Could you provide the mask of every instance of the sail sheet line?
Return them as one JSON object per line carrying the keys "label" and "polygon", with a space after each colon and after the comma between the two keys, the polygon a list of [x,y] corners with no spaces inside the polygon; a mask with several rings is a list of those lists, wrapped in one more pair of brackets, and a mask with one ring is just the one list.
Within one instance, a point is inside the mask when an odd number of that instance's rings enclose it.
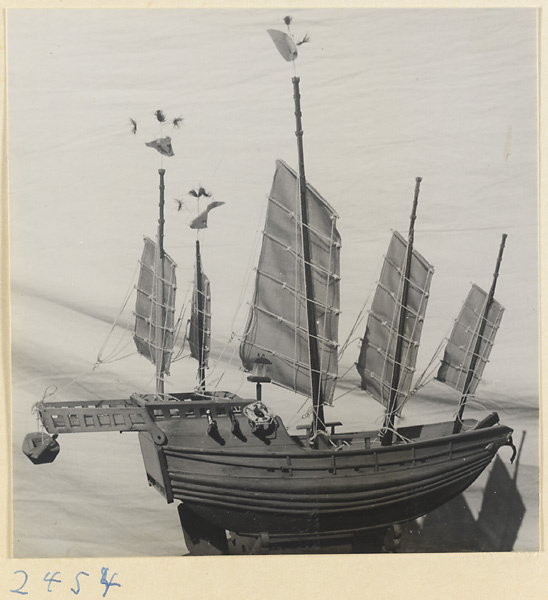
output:
{"label": "sail sheet line", "polygon": [[[339,360],[341,360],[348,347],[356,341],[362,341],[362,337],[358,336],[354,337],[357,330],[362,324],[365,317],[365,312],[369,313],[366,306],[369,306],[371,296],[376,286],[372,285],[357,315],[353,325],[344,342],[339,349]],[[380,266],[383,260],[381,257],[374,272],[376,273],[380,271]]]}
{"label": "sail sheet line", "polygon": [[[244,279],[233,315],[230,327],[231,334],[224,344],[217,358],[214,360],[209,373],[209,385],[212,390],[217,390],[225,374],[225,365],[232,366],[238,348],[232,343],[236,337],[241,342],[245,334],[245,331],[240,334],[235,332],[235,324],[244,301],[245,294],[248,288],[249,281],[253,272],[252,266],[262,236],[260,234],[260,226],[264,218],[264,211],[261,212],[255,228],[256,234],[254,237],[252,248],[248,256],[248,261],[244,273]],[[224,365],[220,375],[215,380],[214,378],[219,365]],[[232,349],[226,363],[223,362],[225,355],[232,344]],[[240,388],[235,391],[237,393]]]}
{"label": "sail sheet line", "polygon": [[131,323],[128,321],[124,329],[124,331],[106,358],[102,358],[110,339],[113,337],[115,329],[121,316],[124,312],[131,297],[135,289],[135,282],[139,268],[139,261],[137,261],[135,269],[130,281],[123,301],[120,309],[117,315],[114,319],[111,325],[111,328],[99,350],[96,359],[97,363],[105,363],[112,362],[115,360],[119,360],[118,356],[120,352],[127,347],[130,342],[126,342],[122,347],[120,347],[127,331],[132,327]]}
{"label": "sail sheet line", "polygon": [[437,360],[446,341],[442,339],[428,364],[417,379],[413,388],[405,398],[401,402],[397,414],[400,416],[404,406],[412,396],[435,379],[434,373],[438,367],[437,364]]}

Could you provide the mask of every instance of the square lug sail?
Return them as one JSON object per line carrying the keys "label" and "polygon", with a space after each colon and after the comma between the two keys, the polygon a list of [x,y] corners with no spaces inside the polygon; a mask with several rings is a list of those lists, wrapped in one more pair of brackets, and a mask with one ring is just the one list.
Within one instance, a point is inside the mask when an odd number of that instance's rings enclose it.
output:
{"label": "square lug sail", "polygon": [[[297,174],[282,161],[277,161],[274,178],[269,198],[259,263],[257,270],[254,296],[245,332],[240,348],[240,355],[244,368],[250,372],[255,358],[263,355],[272,362],[268,373],[274,383],[308,396],[312,395],[311,384],[302,239],[300,228],[299,182]],[[340,261],[340,237],[336,227],[336,213],[314,188],[307,185],[306,196],[308,207],[310,250],[313,285],[313,300],[315,308],[322,388],[325,402],[331,403],[337,372]]]}
{"label": "square lug sail", "polygon": [[[443,358],[436,379],[464,394],[465,384],[477,343],[483,314],[484,314],[488,295],[483,289],[473,284],[457,318],[450,336],[447,342]],[[474,394],[480,381],[491,351],[504,311],[503,306],[494,299],[486,316],[486,322],[480,344],[473,376],[466,394]]]}
{"label": "square lug sail", "polygon": [[[392,383],[399,323],[402,306],[402,296],[407,250],[407,242],[398,232],[394,232],[382,267],[380,278],[372,304],[356,367],[361,377],[361,387],[384,406],[388,407]],[[404,332],[403,333],[400,378],[397,393],[395,409],[399,407],[409,393],[411,382],[415,367],[423,321],[427,304],[433,268],[419,253],[413,250],[411,261]]]}
{"label": "square lug sail", "polygon": [[176,266],[172,259],[165,253],[162,264],[157,256],[158,248],[156,243],[149,238],[145,238],[137,289],[137,294],[135,310],[135,323],[134,340],[138,351],[155,365],[160,358],[162,372],[169,373],[174,341],[174,336],[176,277]]}
{"label": "square lug sail", "polygon": [[[209,280],[203,271],[201,273],[201,283],[202,289],[198,290],[197,282],[195,282],[192,301],[190,322],[189,326],[188,337],[191,356],[199,362],[203,360],[203,366],[208,367],[207,362],[209,355],[211,331],[211,305],[210,284]],[[204,356],[200,357],[200,347]],[[201,323],[201,332],[200,329],[200,321]]]}

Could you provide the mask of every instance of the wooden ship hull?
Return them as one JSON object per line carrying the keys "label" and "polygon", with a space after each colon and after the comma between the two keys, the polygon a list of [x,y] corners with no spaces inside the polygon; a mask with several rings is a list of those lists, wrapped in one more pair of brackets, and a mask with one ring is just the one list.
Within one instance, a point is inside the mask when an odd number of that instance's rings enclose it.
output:
{"label": "wooden ship hull", "polygon": [[[323,406],[331,404],[339,377],[340,241],[335,210],[305,179],[299,76],[292,76],[299,172],[278,159],[269,197],[250,313],[240,340],[240,358],[249,380],[257,385],[256,399],[243,399],[228,392],[209,392],[206,380],[211,333],[211,298],[209,281],[202,268],[199,231],[207,226],[207,213],[224,202],[213,201],[188,225],[197,230],[194,290],[187,336],[191,357],[198,362],[196,391],[171,395],[164,390],[164,377],[168,375],[180,322],[175,318],[176,264],[164,250],[164,168],[160,168],[160,201],[156,242],[146,237],[136,294],[134,339],[138,352],[156,366],[156,393],[145,395],[134,394],[130,399],[95,402],[40,401],[36,406],[44,427],[52,437],[29,433],[23,450],[34,463],[51,462],[59,450],[56,435],[89,431],[138,431],[148,480],[169,502],[180,501],[179,514],[190,553],[228,553],[226,532],[262,540],[271,538],[295,543],[359,537],[424,515],[461,493],[482,473],[502,445],[512,446],[512,429],[499,424],[495,413],[482,421],[462,421],[465,405],[475,392],[488,358],[504,309],[493,297],[506,236],[502,240],[489,294],[474,285],[465,302],[448,341],[437,379],[461,393],[455,421],[399,429],[395,422],[409,396],[434,267],[414,249],[414,229],[421,178],[417,176],[407,241],[399,232],[393,232],[367,322],[357,363],[361,389],[387,409],[382,429],[370,432],[336,432],[341,423],[326,423]],[[311,402],[309,422],[302,435],[290,435],[280,418],[273,415],[261,400],[261,384],[272,382],[301,396]],[[289,32],[268,31],[285,61],[294,62],[298,48]],[[188,193],[198,200],[212,196],[202,187]],[[147,144],[172,157],[162,146],[168,137]]]}
{"label": "wooden ship hull", "polygon": [[398,433],[409,441],[381,446],[377,431],[332,433],[330,439],[334,446],[311,450],[306,435],[289,435],[281,419],[275,417],[269,430],[253,431],[253,426],[241,410],[256,400],[244,400],[228,393],[218,393],[202,400],[194,394],[175,394],[172,401],[156,402],[153,396],[133,396],[131,400],[96,403],[51,403],[40,411],[42,420],[49,434],[89,431],[139,431],[140,444],[148,480],[169,502],[180,501],[187,512],[187,521],[197,517],[224,535],[225,530],[246,536],[264,535],[299,540],[358,536],[363,532],[414,519],[437,508],[466,489],[490,463],[500,447],[511,444],[512,429],[498,424],[495,416],[481,423],[466,419],[463,432],[452,434],[453,422],[399,428]]}

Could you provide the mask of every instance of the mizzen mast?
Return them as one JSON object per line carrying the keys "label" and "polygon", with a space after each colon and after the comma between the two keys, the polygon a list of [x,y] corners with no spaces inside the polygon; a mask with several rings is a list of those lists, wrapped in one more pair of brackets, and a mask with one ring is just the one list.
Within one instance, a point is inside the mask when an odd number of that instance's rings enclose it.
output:
{"label": "mizzen mast", "polygon": [[486,330],[489,320],[489,315],[494,302],[494,296],[507,235],[503,233],[491,286],[479,322],[479,326],[473,352],[460,399],[458,411],[454,424],[453,433],[460,433],[462,426],[462,419],[468,396],[472,391],[472,387],[478,365],[478,361],[487,359],[483,357],[486,351],[482,351],[482,346],[487,344],[488,341],[485,336]]}

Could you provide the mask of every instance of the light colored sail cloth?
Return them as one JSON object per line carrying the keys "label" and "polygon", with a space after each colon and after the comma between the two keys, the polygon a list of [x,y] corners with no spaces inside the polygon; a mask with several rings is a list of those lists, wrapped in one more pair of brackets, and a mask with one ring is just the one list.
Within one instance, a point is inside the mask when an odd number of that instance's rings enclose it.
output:
{"label": "light colored sail cloth", "polygon": [[[300,194],[297,174],[282,161],[277,161],[273,183],[269,198],[253,301],[247,325],[240,348],[240,356],[245,369],[251,372],[255,358],[263,355],[272,362],[268,372],[274,383],[311,397],[311,387],[308,333],[300,220]],[[332,400],[337,372],[337,350],[339,303],[339,273],[340,237],[336,227],[336,213],[314,188],[307,186],[306,195],[308,210],[310,249],[322,387],[326,404]]]}
{"label": "light colored sail cloth", "polygon": [[[399,232],[394,232],[383,265],[379,282],[372,304],[361,346],[357,367],[361,377],[361,387],[382,404],[387,407],[390,398],[401,309],[404,273],[407,254],[407,243]],[[397,410],[409,393],[412,378],[414,371],[424,316],[426,309],[433,268],[419,253],[413,250],[409,279],[406,316],[402,347],[400,378],[397,392],[395,410]]]}
{"label": "light colored sail cloth", "polygon": [[159,138],[150,142],[144,144],[147,146],[157,150],[161,154],[167,156],[174,156],[174,152],[172,148],[171,137],[165,137],[163,138]]}
{"label": "light colored sail cloth", "polygon": [[[188,335],[189,344],[192,357],[199,361],[201,360],[199,348],[200,348],[200,340],[203,350],[203,358],[204,362],[203,366],[208,367],[207,362],[210,347],[211,309],[210,281],[202,270],[201,276],[202,282],[202,290],[199,291],[195,282],[194,290],[193,294],[190,321]],[[199,317],[200,313],[198,300],[200,294],[201,295],[202,313],[202,331],[200,331],[199,322]]]}
{"label": "light colored sail cloth", "polygon": [[190,228],[195,229],[200,229],[207,228],[208,215],[211,210],[226,203],[220,201],[213,201],[208,204],[207,208],[203,211],[195,218],[189,224]]}
{"label": "light colored sail cloth", "polygon": [[287,61],[293,61],[297,58],[298,54],[297,46],[292,37],[286,33],[278,30],[268,29],[267,32],[271,37],[276,47],[283,58]]}
{"label": "light colored sail cloth", "polygon": [[[441,364],[437,374],[436,379],[463,393],[466,380],[478,339],[482,316],[485,310],[488,295],[485,291],[474,284],[469,293],[456,320],[446,346]],[[474,394],[480,381],[491,351],[504,312],[504,308],[494,299],[486,316],[486,322],[479,349],[473,376],[467,394]]]}
{"label": "light colored sail cloth", "polygon": [[[176,265],[170,257],[164,253],[163,266],[160,268],[160,261],[157,256],[158,248],[157,244],[149,238],[145,238],[137,289],[137,295],[135,311],[135,325],[134,340],[139,353],[149,359],[153,364],[157,365],[157,358],[161,357],[162,371],[167,374],[170,366],[174,341],[174,323],[176,280]],[[159,304],[157,292],[158,287],[163,286],[163,301]]]}

